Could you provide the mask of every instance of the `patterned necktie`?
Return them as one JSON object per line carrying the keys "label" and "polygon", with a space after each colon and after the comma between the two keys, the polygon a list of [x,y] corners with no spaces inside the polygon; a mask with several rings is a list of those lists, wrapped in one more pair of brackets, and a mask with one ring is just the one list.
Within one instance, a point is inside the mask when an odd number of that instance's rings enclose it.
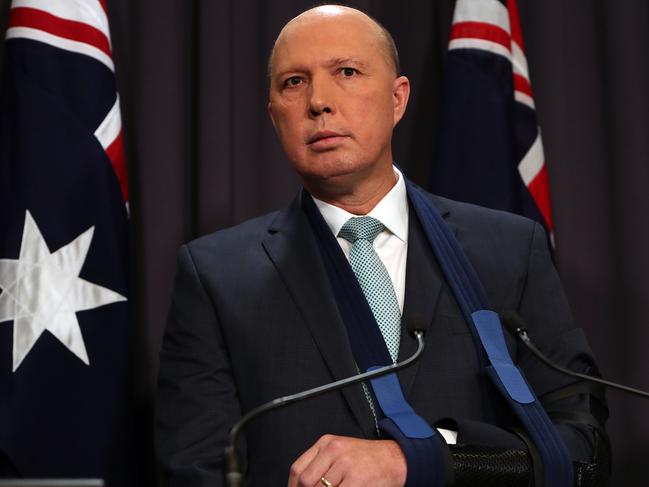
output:
{"label": "patterned necktie", "polygon": [[399,350],[401,313],[393,285],[387,270],[374,249],[372,243],[376,237],[385,227],[379,220],[366,216],[364,217],[352,217],[343,226],[338,235],[352,243],[350,258],[350,263],[353,271],[366,298],[383,336],[393,362],[396,362]]}

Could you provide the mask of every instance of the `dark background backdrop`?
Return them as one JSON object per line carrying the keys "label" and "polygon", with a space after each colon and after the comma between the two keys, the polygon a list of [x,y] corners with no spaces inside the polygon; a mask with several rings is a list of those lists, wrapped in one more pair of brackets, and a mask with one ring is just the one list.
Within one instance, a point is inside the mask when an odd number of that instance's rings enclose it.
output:
{"label": "dark background backdrop", "polygon": [[[154,484],[151,438],[152,401],[159,349],[175,266],[175,251],[182,242],[282,206],[292,198],[299,184],[285,162],[266,113],[267,89],[265,66],[272,43],[282,24],[314,2],[297,0],[256,1],[250,0],[108,0],[108,5],[125,132],[134,240],[134,355],[143,484]],[[644,0],[519,0],[521,20],[548,166],[555,223],[557,264],[578,324],[585,328],[605,376],[649,390],[649,191],[649,4]],[[361,0],[347,3],[373,14],[393,33],[401,54],[403,71],[413,82],[409,108],[395,135],[394,156],[410,178],[425,186],[433,160],[439,89],[454,0],[425,1]],[[614,486],[645,485],[645,464],[649,455],[649,424],[647,403],[611,391],[609,428],[614,445]],[[4,32],[10,0],[0,0],[0,32]]]}

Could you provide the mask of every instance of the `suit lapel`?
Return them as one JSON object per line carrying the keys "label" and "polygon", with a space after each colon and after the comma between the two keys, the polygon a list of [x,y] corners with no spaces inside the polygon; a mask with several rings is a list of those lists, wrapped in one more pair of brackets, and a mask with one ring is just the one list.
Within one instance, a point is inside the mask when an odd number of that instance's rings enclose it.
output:
{"label": "suit lapel", "polygon": [[[404,309],[402,320],[402,331],[399,354],[399,361],[403,360],[414,353],[417,347],[417,340],[408,333],[408,323],[416,323],[424,328],[426,346],[430,348],[429,338],[432,334],[427,331],[433,324],[444,278],[440,267],[436,260],[414,209],[410,206],[409,216],[408,247],[408,253],[406,267],[406,275]],[[399,372],[399,377],[405,397],[408,397],[416,378],[419,367],[419,362]],[[433,199],[433,203],[442,216],[447,219],[449,215],[449,211],[443,203],[437,199]],[[457,228],[451,225],[453,231],[457,236]]]}
{"label": "suit lapel", "polygon": [[[318,247],[309,223],[301,208],[301,193],[289,207],[280,213],[269,229],[269,233],[262,244],[302,315],[318,349],[334,380],[339,380],[358,373],[345,327],[337,307]],[[417,345],[416,339],[409,335],[405,325],[413,320],[423,323],[425,333],[433,323],[444,278],[416,215],[411,206],[409,220],[409,230],[404,309],[402,320],[402,336],[399,353],[399,361],[403,360],[415,352]],[[355,418],[367,437],[375,436],[375,426],[372,414],[360,386],[346,388],[341,391]],[[398,373],[404,394],[407,398],[416,378],[419,367],[417,363]],[[449,211],[440,199],[434,198],[433,203],[448,223]],[[457,228],[451,224],[452,231],[457,237]]]}
{"label": "suit lapel", "polygon": [[[301,208],[301,196],[298,196],[289,208],[280,213],[269,229],[269,235],[263,240],[262,244],[286,286],[313,337],[314,341],[334,380],[342,379],[357,373],[357,371],[347,333],[339,313],[320,253],[309,223]],[[346,388],[341,391],[359,425],[368,437],[375,436],[375,427],[372,414],[360,386]]]}

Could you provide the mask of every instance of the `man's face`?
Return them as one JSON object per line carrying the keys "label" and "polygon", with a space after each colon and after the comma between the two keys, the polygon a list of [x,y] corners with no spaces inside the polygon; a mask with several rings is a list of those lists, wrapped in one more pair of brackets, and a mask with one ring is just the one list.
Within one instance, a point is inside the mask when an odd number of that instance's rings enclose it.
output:
{"label": "man's face", "polygon": [[397,78],[388,58],[377,27],[364,18],[346,14],[342,15],[318,15],[291,22],[283,31],[276,46],[271,72],[269,112],[287,156],[308,187],[316,187],[320,184],[353,183],[355,178],[370,177],[378,166],[391,164],[391,137],[393,128],[402,116],[407,102],[409,88],[407,78]]}

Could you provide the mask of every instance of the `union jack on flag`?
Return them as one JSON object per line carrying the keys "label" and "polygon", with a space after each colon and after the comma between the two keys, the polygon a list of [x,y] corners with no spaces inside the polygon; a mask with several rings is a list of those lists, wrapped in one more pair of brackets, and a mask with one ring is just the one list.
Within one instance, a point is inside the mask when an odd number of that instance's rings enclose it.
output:
{"label": "union jack on flag", "polygon": [[108,486],[127,486],[135,484],[135,463],[129,311],[128,306],[129,287],[128,195],[120,113],[105,0],[12,0],[6,34],[0,104],[0,476],[79,478],[104,478]]}
{"label": "union jack on flag", "polygon": [[431,176],[431,189],[435,192],[452,198],[525,215],[542,223],[552,238],[553,230],[547,171],[540,130],[537,120],[516,0],[457,0],[448,49],[441,103],[441,114],[437,156]]}

